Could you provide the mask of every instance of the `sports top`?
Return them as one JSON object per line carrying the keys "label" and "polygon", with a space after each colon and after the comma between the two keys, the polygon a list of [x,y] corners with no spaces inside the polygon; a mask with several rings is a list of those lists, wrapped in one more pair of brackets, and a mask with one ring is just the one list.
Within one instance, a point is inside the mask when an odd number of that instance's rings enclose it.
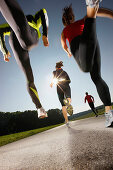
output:
{"label": "sports top", "polygon": [[53,78],[57,78],[58,80],[63,79],[64,79],[64,81],[57,83],[60,84],[69,84],[71,81],[69,75],[61,68],[56,69],[58,70],[53,71]]}
{"label": "sports top", "polygon": [[[48,20],[47,11],[43,8],[34,15],[27,15],[26,17],[28,21],[28,24],[32,27],[37,30],[38,38],[42,37],[41,36],[41,34],[39,30],[39,29],[42,25],[42,34],[46,36],[47,36],[48,22]],[[0,49],[4,56],[5,55],[6,55],[8,51],[5,44],[5,36],[7,35],[9,36],[12,29],[11,28],[9,25],[10,24],[5,23],[7,24],[4,24],[0,25]]]}
{"label": "sports top", "polygon": [[63,29],[63,33],[65,37],[69,42],[69,45],[71,43],[72,39],[73,39],[79,35],[81,35],[83,31],[84,27],[84,19],[76,21],[75,22],[68,25]]}
{"label": "sports top", "polygon": [[94,100],[93,96],[90,95],[86,95],[85,99],[85,103],[87,99],[88,103],[94,102]]}

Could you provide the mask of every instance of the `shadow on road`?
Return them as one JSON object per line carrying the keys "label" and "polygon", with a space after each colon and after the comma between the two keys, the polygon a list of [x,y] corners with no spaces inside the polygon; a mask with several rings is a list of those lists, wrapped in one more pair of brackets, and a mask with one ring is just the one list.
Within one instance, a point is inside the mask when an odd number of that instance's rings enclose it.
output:
{"label": "shadow on road", "polygon": [[77,130],[75,125],[75,127],[72,127],[68,128],[69,136],[70,162],[71,160],[73,170],[77,169],[78,170],[113,170],[113,134],[112,132],[108,133],[103,131],[102,133],[101,131],[89,130],[89,131],[84,129],[82,130]]}

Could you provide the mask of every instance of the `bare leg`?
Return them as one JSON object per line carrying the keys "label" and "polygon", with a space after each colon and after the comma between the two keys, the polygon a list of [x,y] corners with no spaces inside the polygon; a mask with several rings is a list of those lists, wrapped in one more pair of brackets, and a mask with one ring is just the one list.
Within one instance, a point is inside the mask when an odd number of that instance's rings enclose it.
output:
{"label": "bare leg", "polygon": [[112,106],[105,106],[105,110],[106,114],[109,110],[112,110]]}
{"label": "bare leg", "polygon": [[67,113],[66,106],[63,106],[62,108],[62,112],[65,119],[65,123],[69,122],[68,121],[68,118]]}
{"label": "bare leg", "polygon": [[99,5],[97,6],[93,8],[92,8],[88,6],[87,7],[87,17],[90,18],[96,18],[97,10],[98,12]]}

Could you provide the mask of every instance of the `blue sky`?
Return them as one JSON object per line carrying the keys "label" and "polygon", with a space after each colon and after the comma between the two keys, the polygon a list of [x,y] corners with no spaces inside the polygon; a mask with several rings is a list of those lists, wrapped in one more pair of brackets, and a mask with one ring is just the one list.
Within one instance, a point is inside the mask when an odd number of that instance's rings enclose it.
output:
{"label": "blue sky", "polygon": [[[64,69],[69,75],[71,79],[72,100],[72,104],[74,108],[75,113],[89,109],[88,104],[84,104],[85,91],[88,91],[95,99],[95,106],[101,105],[102,103],[97,93],[95,86],[90,78],[89,73],[82,73],[78,66],[73,58],[69,59],[65,52],[63,50],[61,46],[60,39],[61,32],[63,28],[62,21],[61,22],[62,15],[62,11],[63,7],[72,3],[73,9],[77,20],[82,18],[86,15],[86,11],[85,0],[80,1],[76,0],[31,0],[18,0],[19,3],[25,14],[35,14],[39,9],[44,8],[47,10],[49,19],[49,47],[44,47],[41,38],[38,45],[38,46],[31,50],[30,55],[31,64],[33,71],[35,82],[39,95],[42,104],[46,111],[47,110],[57,108],[61,109],[60,103],[58,99],[55,86],[51,89],[49,85],[52,77],[52,72],[55,68],[55,63],[62,60],[64,63]],[[2,53],[0,52],[0,98],[0,111],[7,112],[31,110],[36,110],[35,106],[32,102],[26,88],[26,80],[24,74],[18,66],[16,62],[8,42],[8,38],[6,38],[6,44],[12,56],[9,63],[5,63],[2,56]],[[101,68],[102,76],[108,85],[110,90],[112,100],[113,102],[113,39],[113,20],[108,19],[104,18],[97,18],[97,33],[100,45],[101,53]],[[101,6],[112,9],[113,11],[113,4],[112,0],[103,1],[100,5]],[[5,23],[5,20],[0,13],[0,24]]]}

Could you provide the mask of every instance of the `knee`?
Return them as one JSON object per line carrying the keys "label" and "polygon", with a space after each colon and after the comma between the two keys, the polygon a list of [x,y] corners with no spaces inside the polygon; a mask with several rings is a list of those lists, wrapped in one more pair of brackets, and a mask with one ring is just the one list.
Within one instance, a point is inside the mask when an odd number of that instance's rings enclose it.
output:
{"label": "knee", "polygon": [[90,72],[90,68],[86,66],[81,67],[83,66],[80,67],[80,68],[83,72],[87,73]]}
{"label": "knee", "polygon": [[29,51],[30,50],[38,44],[38,36],[35,30],[29,30],[31,31],[26,30],[28,31],[23,30],[25,31],[21,30],[23,31],[18,31],[17,35],[18,33],[18,39],[22,48],[25,50]]}
{"label": "knee", "polygon": [[92,67],[93,66],[86,61],[83,62],[81,62],[79,66],[81,70],[82,71],[86,73],[90,72]]}
{"label": "knee", "polygon": [[32,80],[33,81],[29,81],[27,84],[29,88],[34,88],[35,84],[34,86],[34,81]]}
{"label": "knee", "polygon": [[92,74],[91,77],[92,81],[96,84],[102,80],[101,76],[94,74]]}

